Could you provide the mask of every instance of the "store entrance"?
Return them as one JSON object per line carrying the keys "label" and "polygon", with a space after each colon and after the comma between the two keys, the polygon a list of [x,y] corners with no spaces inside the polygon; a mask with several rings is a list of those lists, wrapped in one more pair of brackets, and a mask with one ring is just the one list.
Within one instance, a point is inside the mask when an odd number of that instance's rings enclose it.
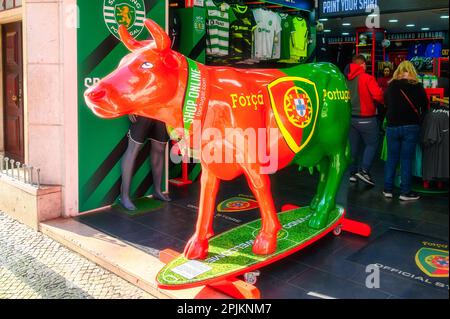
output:
{"label": "store entrance", "polygon": [[16,22],[14,23],[6,24],[2,26],[2,39],[3,91],[3,120],[4,140],[5,156],[13,159],[17,161],[24,162],[24,125],[23,82],[23,58],[22,35],[22,22]]}

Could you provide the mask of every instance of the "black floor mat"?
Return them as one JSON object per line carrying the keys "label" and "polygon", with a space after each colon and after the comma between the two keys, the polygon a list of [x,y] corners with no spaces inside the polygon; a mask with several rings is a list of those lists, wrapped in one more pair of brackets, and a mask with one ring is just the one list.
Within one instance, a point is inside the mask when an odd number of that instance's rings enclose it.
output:
{"label": "black floor mat", "polygon": [[[403,282],[408,282],[407,287],[414,283],[416,289],[423,290],[423,296],[428,298],[439,297],[443,295],[448,295],[449,284],[448,275],[449,263],[448,246],[448,242],[432,237],[416,233],[394,229],[390,229],[368,245],[347,259],[365,266],[371,265],[375,265],[381,270],[380,277],[381,278],[380,289],[392,289],[392,287],[382,287],[387,282],[382,280],[385,275],[393,276],[403,280],[395,285],[399,285]],[[398,288],[403,289],[400,285]]]}
{"label": "black floor mat", "polygon": [[[372,172],[378,184],[373,188],[360,184],[349,184],[345,179],[337,197],[337,202],[347,208],[347,217],[366,223],[373,227],[373,234],[369,239],[345,233],[339,237],[327,236],[316,243],[283,260],[262,269],[257,285],[260,289],[263,298],[313,298],[323,295],[335,298],[372,298],[376,299],[397,298],[448,298],[448,276],[446,282],[447,288],[435,287],[418,279],[414,280],[387,270],[382,270],[380,289],[370,289],[366,287],[366,265],[373,263],[382,263],[416,275],[423,274],[415,265],[414,256],[420,248],[412,247],[410,241],[420,243],[420,239],[404,239],[404,235],[392,236],[392,227],[440,238],[441,242],[448,242],[448,196],[425,196],[417,203],[400,203],[398,199],[386,200],[382,194],[382,167],[378,167]],[[77,217],[79,221],[132,245],[154,256],[158,256],[160,250],[170,248],[182,252],[187,241],[194,232],[196,222],[199,199],[199,181],[189,186],[178,188],[172,186],[170,195],[173,201],[158,209],[134,216],[113,208]],[[289,167],[271,176],[274,203],[277,209],[287,203],[303,206],[308,205],[314,193],[318,177],[305,171],[299,172],[296,167]],[[260,217],[259,209],[249,211],[216,213],[214,221],[214,229],[217,234]],[[241,177],[233,181],[221,183],[216,205],[228,199],[242,195],[252,196],[245,178]],[[396,255],[399,264],[392,263]],[[407,266],[416,267],[411,270]],[[410,260],[413,254],[412,264]]]}

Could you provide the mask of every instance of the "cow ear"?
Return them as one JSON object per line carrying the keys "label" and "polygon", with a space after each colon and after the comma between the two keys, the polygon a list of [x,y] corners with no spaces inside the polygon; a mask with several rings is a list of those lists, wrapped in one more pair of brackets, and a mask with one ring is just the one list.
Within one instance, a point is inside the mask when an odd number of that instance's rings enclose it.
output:
{"label": "cow ear", "polygon": [[149,19],[146,19],[144,23],[151,35],[155,42],[158,51],[163,51],[171,47],[171,41],[169,37],[165,31],[155,22]]}
{"label": "cow ear", "polygon": [[170,69],[179,69],[181,65],[181,61],[180,57],[176,54],[172,52],[166,54],[163,59],[163,62],[166,67]]}

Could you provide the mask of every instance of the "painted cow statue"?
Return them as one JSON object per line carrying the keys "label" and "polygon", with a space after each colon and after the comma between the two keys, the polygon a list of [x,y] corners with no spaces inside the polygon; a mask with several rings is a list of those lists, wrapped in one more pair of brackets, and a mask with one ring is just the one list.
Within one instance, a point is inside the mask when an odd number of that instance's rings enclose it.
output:
{"label": "painted cow statue", "polygon": [[121,40],[131,53],[124,57],[117,69],[85,92],[85,99],[90,109],[100,118],[116,118],[129,114],[133,114],[163,121],[170,127],[183,129],[184,134],[191,136],[189,146],[196,151],[202,167],[200,203],[195,233],[188,242],[184,252],[188,259],[206,259],[208,252],[208,239],[214,235],[213,226],[216,197],[220,182],[232,180],[243,174],[260,206],[262,221],[262,226],[253,244],[253,253],[263,255],[275,253],[277,243],[277,235],[281,228],[271,193],[270,174],[292,163],[302,167],[317,168],[320,174],[317,192],[310,206],[312,214],[308,225],[316,230],[326,226],[330,212],[336,209],[335,197],[349,162],[348,134],[351,114],[350,99],[345,80],[342,74],[334,65],[326,63],[301,65],[285,69],[239,69],[227,67],[211,67],[200,64],[171,49],[171,42],[167,34],[153,20],[146,20],[145,24],[154,39],[146,41],[136,41],[122,25],[119,30]]}

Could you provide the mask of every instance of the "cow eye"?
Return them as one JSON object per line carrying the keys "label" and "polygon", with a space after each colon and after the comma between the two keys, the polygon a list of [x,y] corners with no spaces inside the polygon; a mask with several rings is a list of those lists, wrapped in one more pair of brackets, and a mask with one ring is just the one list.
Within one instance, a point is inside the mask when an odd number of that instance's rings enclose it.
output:
{"label": "cow eye", "polygon": [[149,69],[153,68],[154,65],[153,64],[149,62],[146,62],[142,64],[141,67],[141,68],[145,69]]}

